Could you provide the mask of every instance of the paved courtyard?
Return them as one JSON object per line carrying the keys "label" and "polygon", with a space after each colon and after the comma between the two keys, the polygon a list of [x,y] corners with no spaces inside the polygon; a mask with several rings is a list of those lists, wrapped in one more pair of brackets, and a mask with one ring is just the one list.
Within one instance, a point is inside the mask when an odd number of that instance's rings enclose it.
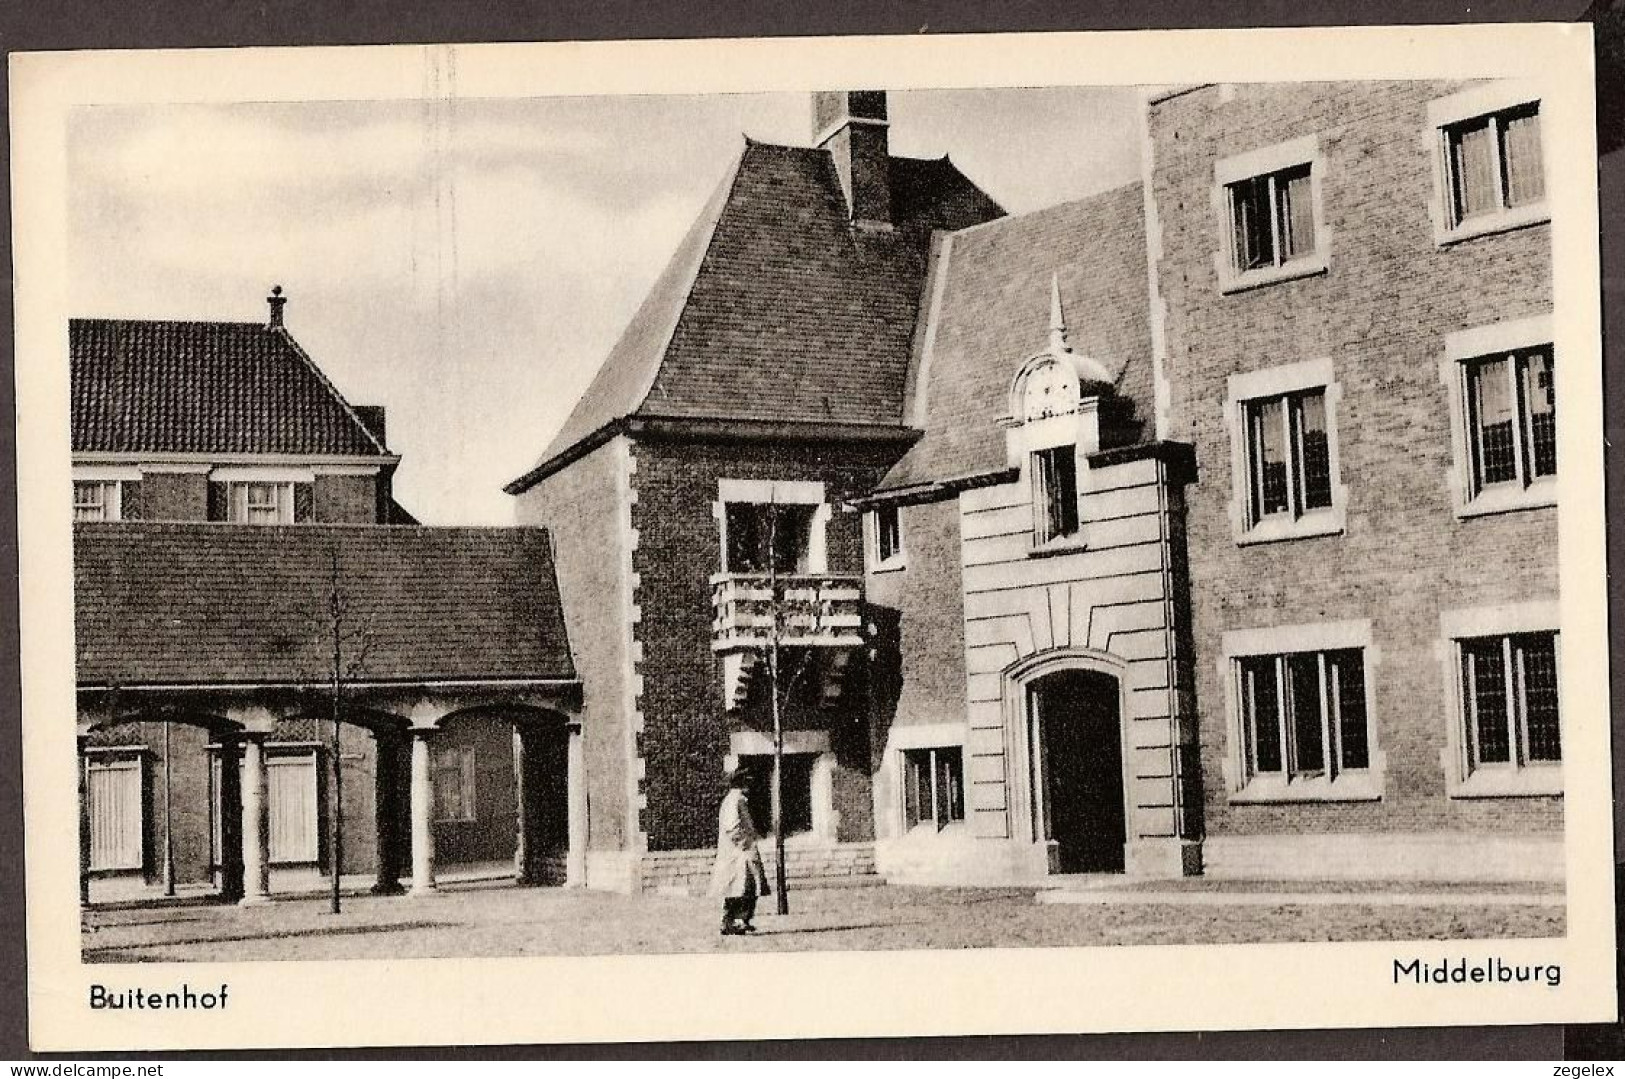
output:
{"label": "paved courtyard", "polygon": [[1124,889],[1122,902],[1039,903],[1032,889],[891,887],[791,888],[791,915],[776,918],[765,900],[754,937],[720,937],[717,901],[703,898],[515,888],[505,883],[465,885],[426,897],[346,896],[341,915],[329,914],[325,898],[302,897],[249,908],[199,904],[91,910],[84,915],[83,953],[88,962],[219,960],[225,961],[815,950],[928,949],[1137,944],[1389,940],[1562,936],[1566,925],[1559,895],[1549,889],[1380,887],[1355,891],[1336,886],[1277,885],[1292,902],[1259,901],[1266,886],[1193,882],[1182,889]]}

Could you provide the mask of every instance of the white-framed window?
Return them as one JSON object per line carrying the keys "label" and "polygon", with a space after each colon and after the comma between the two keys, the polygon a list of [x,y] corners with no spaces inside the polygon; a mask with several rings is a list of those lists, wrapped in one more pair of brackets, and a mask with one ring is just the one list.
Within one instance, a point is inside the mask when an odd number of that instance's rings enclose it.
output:
{"label": "white-framed window", "polygon": [[1080,533],[1079,501],[1076,446],[1065,444],[1033,451],[1030,458],[1034,512],[1034,537],[1036,546],[1077,539]]}
{"label": "white-framed window", "polygon": [[1342,395],[1330,359],[1319,359],[1235,375],[1228,379],[1226,409],[1232,444],[1233,489],[1232,517],[1236,542],[1244,544],[1335,534],[1344,530],[1346,489],[1340,480],[1336,411]]}
{"label": "white-framed window", "polygon": [[1225,634],[1222,664],[1229,697],[1233,749],[1227,764],[1233,801],[1371,801],[1381,796],[1382,758],[1376,747],[1371,668],[1377,662],[1366,621],[1247,630]]}
{"label": "white-framed window", "polygon": [[472,822],[477,820],[474,748],[469,746],[434,746],[432,756],[435,820],[439,822]]}
{"label": "white-framed window", "polygon": [[1541,100],[1539,88],[1525,82],[1500,82],[1472,88],[1428,103],[1428,137],[1435,162],[1435,191],[1433,211],[1436,242],[1443,244],[1549,221],[1541,127]]}
{"label": "white-framed window", "polygon": [[718,501],[712,506],[721,532],[721,568],[724,573],[764,574],[771,570],[781,574],[823,573],[827,568],[825,528],[831,512],[821,482],[797,481],[760,481],[720,479]]}
{"label": "white-framed window", "polygon": [[1449,335],[1440,372],[1449,393],[1455,455],[1451,483],[1457,514],[1463,516],[1555,505],[1558,469],[1554,354],[1549,317],[1504,322]]}
{"label": "white-framed window", "polygon": [[75,521],[116,521],[121,519],[121,485],[119,481],[107,480],[81,480],[73,481],[73,508]]}
{"label": "white-framed window", "polygon": [[[834,807],[834,783],[835,761],[827,731],[790,730],[784,732],[781,811],[787,840],[796,843],[815,844],[834,841],[838,833],[838,814]],[[724,769],[743,768],[749,776],[746,794],[752,820],[760,836],[772,834],[771,793],[773,737],[760,731],[737,731],[730,735],[729,752]]]}
{"label": "white-framed window", "polygon": [[1441,617],[1441,637],[1451,734],[1451,765],[1448,786],[1452,796],[1471,797],[1562,794],[1563,743],[1560,698],[1560,634],[1556,628],[1557,604],[1541,602],[1446,612]]}
{"label": "white-framed window", "polygon": [[906,831],[922,826],[937,831],[966,820],[962,746],[934,746],[902,750],[903,821]]}
{"label": "white-framed window", "polygon": [[1219,160],[1215,165],[1214,201],[1223,228],[1218,268],[1221,290],[1233,292],[1327,271],[1329,236],[1322,209],[1321,176],[1325,166],[1320,155],[1318,137],[1313,135]]}
{"label": "white-framed window", "polygon": [[869,524],[871,539],[872,568],[878,571],[902,568],[905,563],[901,514],[901,507],[895,504],[885,504],[877,507],[869,513]]}
{"label": "white-framed window", "polygon": [[228,484],[228,519],[236,523],[265,524],[291,523],[294,519],[294,484],[290,482],[247,481]]}

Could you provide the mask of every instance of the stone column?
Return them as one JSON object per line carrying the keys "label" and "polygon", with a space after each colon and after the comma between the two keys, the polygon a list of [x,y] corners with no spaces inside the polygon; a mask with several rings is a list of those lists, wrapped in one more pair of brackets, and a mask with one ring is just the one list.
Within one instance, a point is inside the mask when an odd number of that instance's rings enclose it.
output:
{"label": "stone column", "polygon": [[534,785],[526,781],[531,761],[531,735],[524,726],[515,723],[512,738],[515,782],[516,825],[515,876],[517,884],[528,886],[538,883],[535,868],[535,844],[531,835],[535,808],[530,804],[535,796]]}
{"label": "stone column", "polygon": [[81,906],[88,906],[90,902],[91,858],[92,835],[89,800],[87,747],[89,739],[81,735],[77,740],[76,760],[78,769],[79,835],[79,893]]}
{"label": "stone column", "polygon": [[239,764],[239,737],[236,731],[224,731],[219,734],[220,770],[220,788],[219,792],[221,833],[220,864],[220,899],[228,903],[236,903],[244,897],[244,880],[242,824],[242,803]]}
{"label": "stone column", "polygon": [[568,725],[566,761],[567,765],[567,821],[568,843],[566,862],[566,887],[586,887],[586,859],[588,840],[586,765],[582,728],[580,722],[573,722]]}
{"label": "stone column", "polygon": [[430,728],[414,728],[412,732],[411,765],[412,888],[411,893],[415,895],[429,894],[435,892],[433,819],[434,807],[433,777],[430,758],[431,740],[436,731]]}
{"label": "stone column", "polygon": [[270,898],[269,883],[270,858],[269,841],[268,768],[264,733],[251,732],[244,735],[243,773],[241,779],[241,797],[242,807],[241,840],[244,892],[239,904],[246,905],[268,902]]}
{"label": "stone column", "polygon": [[396,784],[399,738],[395,733],[379,730],[374,732],[375,750],[375,859],[376,879],[370,890],[374,895],[400,895],[404,890],[399,879],[400,873],[398,836],[399,792]]}

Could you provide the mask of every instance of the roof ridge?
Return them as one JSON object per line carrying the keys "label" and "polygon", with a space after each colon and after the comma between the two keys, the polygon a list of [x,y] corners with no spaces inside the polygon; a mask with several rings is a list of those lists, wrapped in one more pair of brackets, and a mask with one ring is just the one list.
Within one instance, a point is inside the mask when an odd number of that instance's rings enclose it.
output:
{"label": "roof ridge", "polygon": [[272,328],[267,328],[267,332],[278,333],[291,348],[294,353],[315,375],[322,385],[342,407],[349,418],[381,455],[390,455],[387,447],[374,434],[367,424],[363,423],[349,402],[286,328],[280,326]]}
{"label": "roof ridge", "polygon": [[745,157],[753,147],[763,145],[752,141],[746,136],[744,145],[735,157],[728,171],[701,211],[701,221],[709,216],[705,238],[692,265],[685,273],[686,283],[682,291],[681,302],[677,304],[669,326],[663,334],[663,340],[657,352],[658,359],[651,367],[651,371],[641,390],[632,397],[635,402],[625,415],[634,415],[642,410],[659,381],[673,340],[687,310],[702,267],[714,244],[718,226],[731,200],[740,175]]}

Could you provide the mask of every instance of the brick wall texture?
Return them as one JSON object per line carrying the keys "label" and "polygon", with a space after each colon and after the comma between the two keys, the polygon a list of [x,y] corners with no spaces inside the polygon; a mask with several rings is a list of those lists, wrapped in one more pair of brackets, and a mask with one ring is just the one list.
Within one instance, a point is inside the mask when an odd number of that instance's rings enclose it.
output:
{"label": "brick wall texture", "polygon": [[[1458,83],[1259,86],[1199,89],[1151,107],[1154,192],[1161,229],[1156,283],[1167,309],[1165,371],[1172,388],[1171,438],[1195,443],[1200,479],[1188,492],[1197,690],[1208,833],[1448,830],[1547,831],[1561,827],[1560,798],[1453,800],[1445,795],[1446,691],[1437,652],[1441,610],[1557,597],[1556,518],[1552,508],[1457,519],[1446,478],[1453,464],[1447,389],[1437,374],[1446,333],[1551,311],[1549,228],[1543,225],[1442,247],[1435,244],[1430,206],[1434,189],[1426,103],[1460,88]],[[1382,802],[1336,805],[1231,806],[1221,772],[1229,738],[1218,658],[1226,630],[1368,618],[1372,624],[1375,745],[1388,755]],[[1228,507],[1232,494],[1230,435],[1223,412],[1228,375],[1328,356],[1343,394],[1336,419],[1348,503],[1345,534],[1246,547],[1235,544]],[[1328,273],[1229,295],[1220,294],[1215,264],[1222,233],[1213,198],[1215,160],[1310,134],[1319,135]]]}
{"label": "brick wall texture", "polygon": [[[713,510],[721,479],[822,481],[833,504],[872,489],[898,452],[898,447],[808,445],[756,442],[646,441],[636,443],[634,523],[639,533],[633,561],[638,577],[644,728],[640,748],[645,767],[643,824],[652,851],[714,847],[717,813],[724,790],[722,766],[733,730],[770,730],[767,699],[760,689],[734,714],[725,710],[720,663],[711,650],[711,575],[721,570],[720,531]],[[870,750],[860,674],[834,707],[816,705],[810,684],[790,702],[783,719],[788,729],[827,729],[835,756],[834,797],[841,841],[871,839]],[[861,518],[856,513],[835,512],[826,532],[830,572],[863,573]]]}

